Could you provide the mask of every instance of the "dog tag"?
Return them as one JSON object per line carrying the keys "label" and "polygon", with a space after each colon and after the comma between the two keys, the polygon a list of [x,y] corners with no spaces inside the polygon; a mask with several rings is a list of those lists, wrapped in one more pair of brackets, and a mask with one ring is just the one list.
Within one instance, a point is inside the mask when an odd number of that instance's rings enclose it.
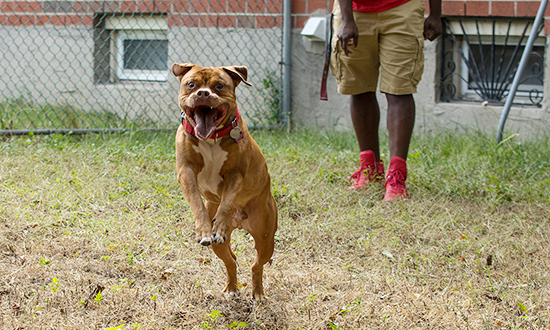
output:
{"label": "dog tag", "polygon": [[237,126],[230,131],[230,136],[237,142],[238,142],[243,139],[243,135],[241,129]]}

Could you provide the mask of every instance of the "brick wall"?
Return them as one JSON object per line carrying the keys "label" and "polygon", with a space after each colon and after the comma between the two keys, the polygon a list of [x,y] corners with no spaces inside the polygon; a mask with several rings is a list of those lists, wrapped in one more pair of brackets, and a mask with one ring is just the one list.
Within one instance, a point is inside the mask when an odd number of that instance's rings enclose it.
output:
{"label": "brick wall", "polygon": [[18,1],[0,1],[0,25],[9,26],[21,25],[26,26],[39,25],[37,26],[50,25],[62,26],[73,25],[92,26],[94,13],[109,13],[126,14],[145,13],[158,14],[162,13],[168,15],[168,25],[173,26],[204,27],[214,27],[229,28],[233,27],[254,28],[270,28],[282,26],[282,1],[276,0],[186,0],[126,1],[122,0],[102,1]]}
{"label": "brick wall", "polygon": [[[282,26],[282,0],[176,0],[134,1],[115,0],[111,1],[26,1],[0,1],[0,25],[93,25],[93,13],[164,13],[168,15],[168,23],[172,26],[210,27],[220,27],[269,28]],[[525,0],[468,0],[464,1],[450,0],[442,0],[442,14],[448,16],[477,16],[532,17],[536,15],[540,2]],[[334,0],[292,0],[292,28],[302,29],[309,16],[323,15],[330,11]],[[545,12],[545,33],[550,35],[550,5]],[[428,15],[429,12],[429,1],[425,0]]]}
{"label": "brick wall", "polygon": [[[539,7],[540,1],[516,0],[469,0],[465,1],[449,0],[442,0],[442,15],[447,16],[483,16],[520,17],[535,17]],[[302,28],[309,17],[313,16],[326,14],[326,0],[292,0],[292,6],[293,20],[292,24],[294,28]],[[545,11],[545,33],[550,35],[550,4]],[[426,14],[429,14],[429,1],[425,0],[426,9]],[[332,10],[332,5],[335,0],[329,0],[329,10]]]}

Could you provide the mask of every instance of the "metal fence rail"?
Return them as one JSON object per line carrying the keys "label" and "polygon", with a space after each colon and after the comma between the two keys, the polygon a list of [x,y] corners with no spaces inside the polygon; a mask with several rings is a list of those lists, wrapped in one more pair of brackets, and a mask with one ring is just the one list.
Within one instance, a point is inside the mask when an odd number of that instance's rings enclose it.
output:
{"label": "metal fence rail", "polygon": [[172,129],[178,125],[179,111],[175,98],[180,85],[170,70],[172,62],[190,62],[203,66],[244,65],[249,68],[249,80],[254,87],[239,86],[237,90],[238,100],[244,116],[251,126],[274,125],[281,122],[280,107],[282,41],[282,4],[276,0],[238,0],[227,2],[201,1],[0,1],[0,133],[71,131],[81,131],[137,127],[149,129]]}

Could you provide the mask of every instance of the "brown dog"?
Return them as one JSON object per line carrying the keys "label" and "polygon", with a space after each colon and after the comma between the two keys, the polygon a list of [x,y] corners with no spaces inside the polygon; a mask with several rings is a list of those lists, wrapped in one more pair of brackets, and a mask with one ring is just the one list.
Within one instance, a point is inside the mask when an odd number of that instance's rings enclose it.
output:
{"label": "brown dog", "polygon": [[[208,68],[201,67],[188,63],[183,64],[173,63],[172,72],[181,81],[181,87],[178,97],[183,119],[176,136],[176,165],[178,180],[195,218],[196,238],[197,242],[203,245],[211,245],[217,256],[224,262],[227,272],[227,282],[223,291],[235,296],[238,291],[236,272],[236,257],[230,246],[231,233],[235,228],[244,229],[254,238],[257,255],[252,268],[252,294],[257,300],[264,295],[262,281],[263,265],[271,259],[274,248],[274,235],[277,228],[277,210],[275,201],[271,192],[270,179],[265,159],[257,144],[250,135],[246,125],[237,108],[235,89],[240,82],[250,85],[247,81],[247,68],[243,66]],[[207,201],[205,206],[202,197]]]}

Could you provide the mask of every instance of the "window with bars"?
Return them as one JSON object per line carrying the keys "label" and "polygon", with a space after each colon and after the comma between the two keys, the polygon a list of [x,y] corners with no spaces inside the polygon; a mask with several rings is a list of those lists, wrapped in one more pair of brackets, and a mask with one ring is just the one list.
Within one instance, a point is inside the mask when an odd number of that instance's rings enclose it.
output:
{"label": "window with bars", "polygon": [[[442,40],[440,101],[487,101],[491,103],[504,103],[508,94],[532,26],[532,20],[522,20],[445,18],[444,23],[444,31]],[[540,106],[543,97],[544,61],[545,41],[543,37],[538,37],[529,55],[527,65],[521,75],[519,87],[514,102],[520,104],[528,104]]]}

